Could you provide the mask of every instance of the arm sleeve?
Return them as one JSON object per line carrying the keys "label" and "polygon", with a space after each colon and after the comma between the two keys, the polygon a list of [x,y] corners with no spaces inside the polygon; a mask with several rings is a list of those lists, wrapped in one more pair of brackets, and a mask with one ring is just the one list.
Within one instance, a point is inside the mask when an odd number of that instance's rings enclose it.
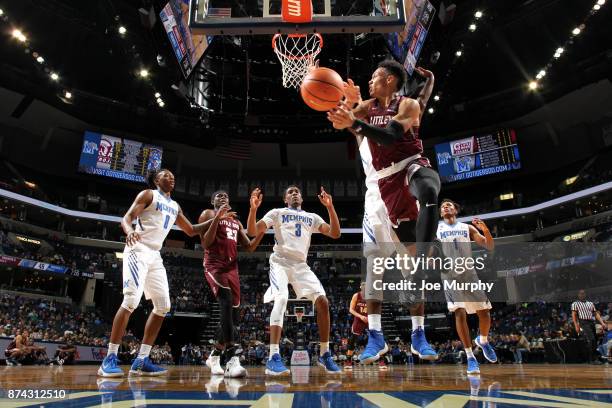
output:
{"label": "arm sleeve", "polygon": [[266,213],[262,219],[265,223],[268,229],[269,228],[271,227],[277,222],[278,218],[278,209],[273,209]]}
{"label": "arm sleeve", "polygon": [[573,311],[577,310],[576,303],[577,302],[573,302],[571,306],[571,310]]}
{"label": "arm sleeve", "polygon": [[325,222],[322,217],[317,214],[314,214],[313,227],[313,231],[318,231],[321,226],[321,225],[325,224]]}
{"label": "arm sleeve", "polygon": [[367,137],[383,145],[389,145],[401,139],[404,133],[404,128],[398,121],[394,120],[389,121],[386,127],[383,128],[371,125],[361,120],[356,120],[351,127],[356,133],[362,136]]}

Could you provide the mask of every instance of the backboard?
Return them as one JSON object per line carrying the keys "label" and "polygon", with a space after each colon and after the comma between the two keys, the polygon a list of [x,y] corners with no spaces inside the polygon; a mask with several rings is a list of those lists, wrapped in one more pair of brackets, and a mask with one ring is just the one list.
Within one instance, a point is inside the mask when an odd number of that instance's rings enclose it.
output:
{"label": "backboard", "polygon": [[313,17],[311,22],[298,24],[284,22],[281,16],[281,0],[191,0],[189,25],[194,34],[220,35],[246,35],[306,33],[385,33],[403,31],[406,23],[403,0],[359,0],[339,2],[341,0],[312,0]]}

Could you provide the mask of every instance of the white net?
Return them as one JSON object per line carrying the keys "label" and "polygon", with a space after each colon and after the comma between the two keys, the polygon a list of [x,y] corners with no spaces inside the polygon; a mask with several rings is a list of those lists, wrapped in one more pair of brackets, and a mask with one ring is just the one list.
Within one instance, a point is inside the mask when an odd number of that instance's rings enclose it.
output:
{"label": "white net", "polygon": [[315,59],[320,52],[323,45],[323,38],[319,33],[313,34],[291,34],[285,35],[281,34],[277,34],[273,37],[272,46],[282,66],[282,78],[283,86],[287,88],[299,88],[304,78],[308,73],[311,67],[315,65]]}

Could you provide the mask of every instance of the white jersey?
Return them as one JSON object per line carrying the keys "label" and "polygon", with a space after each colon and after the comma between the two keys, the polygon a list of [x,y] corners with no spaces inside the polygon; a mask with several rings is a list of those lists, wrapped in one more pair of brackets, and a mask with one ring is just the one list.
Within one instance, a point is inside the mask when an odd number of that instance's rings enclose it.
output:
{"label": "white jersey", "polygon": [[153,194],[153,198],[151,204],[147,206],[137,219],[135,231],[139,234],[141,238],[140,242],[152,250],[159,251],[170,230],[174,224],[179,211],[179,207],[178,203],[156,190],[152,190]]}
{"label": "white jersey", "polygon": [[437,237],[442,243],[443,252],[446,257],[453,258],[463,257],[465,258],[473,256],[472,255],[470,233],[468,224],[460,222],[456,222],[455,224],[449,224],[444,221],[439,221],[437,232]]}
{"label": "white jersey", "polygon": [[305,262],[309,250],[312,233],[316,232],[325,222],[319,215],[288,207],[270,210],[262,219],[268,228],[273,227],[275,236],[275,244],[273,248],[273,252],[282,257],[298,261]]}

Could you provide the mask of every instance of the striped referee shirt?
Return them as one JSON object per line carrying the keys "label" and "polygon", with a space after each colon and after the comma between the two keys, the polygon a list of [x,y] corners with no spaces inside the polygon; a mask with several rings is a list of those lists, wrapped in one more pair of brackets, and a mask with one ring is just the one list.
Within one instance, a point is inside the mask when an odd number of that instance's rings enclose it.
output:
{"label": "striped referee shirt", "polygon": [[595,320],[594,313],[596,311],[595,307],[593,303],[589,301],[576,301],[572,303],[571,310],[573,311],[577,311],[580,320]]}

